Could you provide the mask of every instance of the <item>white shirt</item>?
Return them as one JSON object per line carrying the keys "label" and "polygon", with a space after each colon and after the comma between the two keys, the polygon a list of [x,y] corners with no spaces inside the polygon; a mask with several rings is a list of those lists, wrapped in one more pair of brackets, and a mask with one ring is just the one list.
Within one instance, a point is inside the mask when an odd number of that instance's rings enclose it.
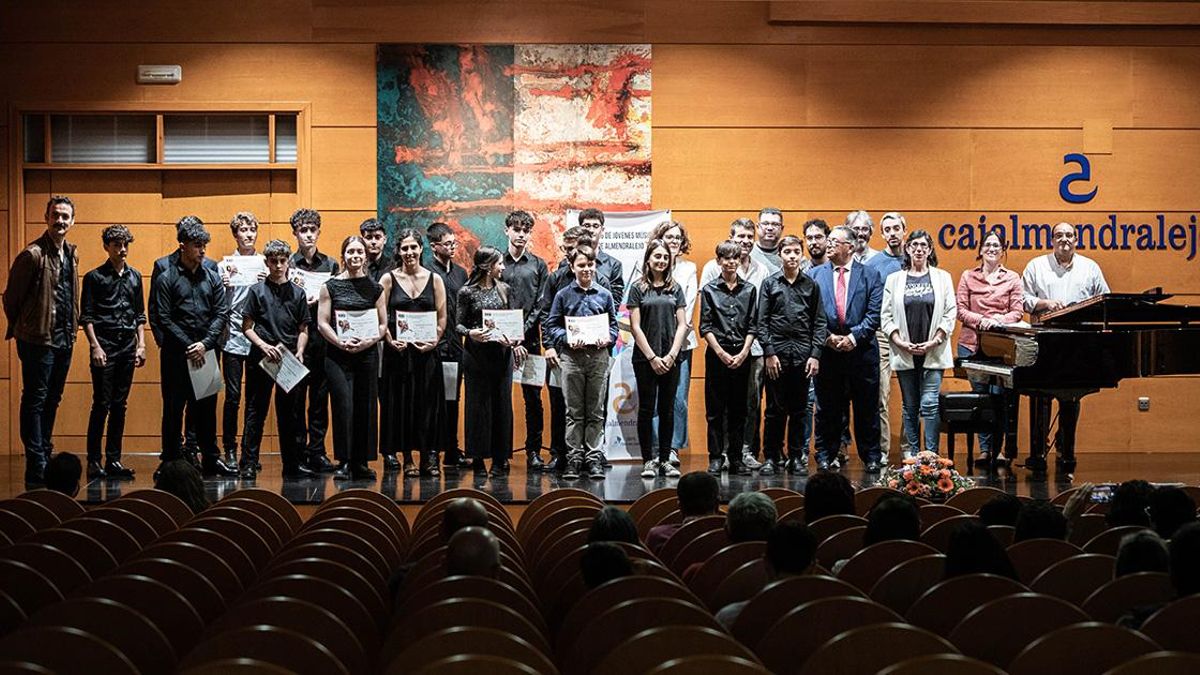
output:
{"label": "white shirt", "polygon": [[[771,272],[766,266],[755,259],[752,254],[748,260],[748,267],[738,266],[737,275],[743,280],[753,285],[756,289],[760,288],[763,280],[770,276]],[[700,278],[700,286],[702,287],[721,276],[721,269],[718,261],[714,259],[707,262],[702,270]],[[762,356],[762,349],[756,338],[752,343],[750,355],[754,357]]]}
{"label": "white shirt", "polygon": [[[839,269],[845,268],[844,276],[846,292],[845,301],[845,309],[848,311],[850,300],[850,292],[849,292],[852,274],[853,264],[853,260],[840,267],[830,261],[833,274],[834,302],[835,309],[837,300],[836,294],[839,283]],[[857,340],[851,332],[848,335],[854,345],[857,345]]]}
{"label": "white shirt", "polygon": [[1067,305],[1074,304],[1100,294],[1110,293],[1110,289],[1099,266],[1092,260],[1075,252],[1069,268],[1061,265],[1052,253],[1034,258],[1028,264],[1023,273],[1024,297],[1024,304],[1026,311],[1032,314],[1038,299],[1057,301]]}
{"label": "white shirt", "polygon": [[685,310],[689,328],[686,341],[683,350],[693,350],[698,344],[693,324],[695,306],[698,296],[697,272],[695,262],[676,258],[673,273],[673,278],[683,291],[686,305]]}
{"label": "white shirt", "polygon": [[[228,328],[228,336],[222,350],[235,355],[248,356],[251,350],[251,343],[242,330],[243,315],[242,314],[251,286],[233,286],[225,289],[230,298],[230,314]],[[231,255],[239,255],[236,248]]]}

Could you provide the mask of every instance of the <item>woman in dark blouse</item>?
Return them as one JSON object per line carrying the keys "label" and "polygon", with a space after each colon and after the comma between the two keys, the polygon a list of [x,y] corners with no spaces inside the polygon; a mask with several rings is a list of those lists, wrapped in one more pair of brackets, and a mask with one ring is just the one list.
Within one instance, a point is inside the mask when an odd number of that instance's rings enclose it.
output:
{"label": "woman in dark blouse", "polygon": [[475,252],[473,268],[466,283],[459,291],[456,306],[456,331],[466,338],[461,366],[464,380],[464,418],[465,452],[472,460],[473,471],[477,474],[485,472],[484,458],[492,458],[491,477],[496,478],[507,475],[512,446],[513,420],[511,382],[514,360],[518,363],[525,357],[524,347],[512,344],[483,326],[482,313],[485,309],[511,309],[509,289],[500,279],[504,266],[500,252],[491,246],[482,246]]}
{"label": "woman in dark blouse", "polygon": [[[340,480],[352,479],[375,480],[375,474],[368,465],[377,455],[377,413],[379,353],[375,346],[386,330],[385,301],[381,286],[367,275],[365,242],[358,236],[350,236],[342,243],[342,265],[344,271],[328,280],[321,289],[318,301],[318,329],[330,346],[325,355],[325,367],[331,396],[334,457],[341,463],[333,478]],[[343,336],[343,326],[349,323],[349,317],[364,312],[374,313],[377,329],[364,336]]]}
{"label": "woman in dark blouse", "polygon": [[[637,436],[644,463],[642,477],[653,477],[661,473],[668,477],[678,477],[681,473],[669,462],[674,425],[674,402],[680,371],[677,360],[686,341],[688,326],[683,289],[673,278],[673,257],[667,245],[660,239],[654,239],[647,245],[642,265],[642,277],[631,286],[626,304],[631,313],[630,319],[635,345],[632,360],[638,394]],[[654,441],[653,417],[657,408],[658,416],[658,447],[656,453],[652,448]]]}
{"label": "woman in dark blouse", "polygon": [[[387,325],[381,386],[388,388],[390,395],[381,399],[381,441],[385,472],[397,469],[396,453],[404,453],[404,475],[409,476],[439,476],[436,455],[436,436],[438,413],[443,397],[441,366],[434,351],[447,325],[445,288],[441,277],[420,266],[424,238],[417,229],[405,228],[396,234],[395,268],[381,277],[382,292],[387,302]],[[395,339],[398,311],[435,313],[438,339],[430,342],[410,342]],[[414,465],[411,454],[414,449],[418,452],[419,466]]]}

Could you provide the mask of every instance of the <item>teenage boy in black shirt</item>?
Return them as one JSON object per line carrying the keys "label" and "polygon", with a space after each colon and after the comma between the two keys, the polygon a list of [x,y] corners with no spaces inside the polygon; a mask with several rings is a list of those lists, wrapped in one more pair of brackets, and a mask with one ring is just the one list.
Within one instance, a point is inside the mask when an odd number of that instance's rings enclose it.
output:
{"label": "teenage boy in black shirt", "polygon": [[[505,221],[505,232],[509,242],[503,258],[504,268],[501,279],[508,284],[512,307],[521,309],[524,313],[524,336],[523,345],[530,354],[541,354],[540,328],[541,320],[541,301],[549,273],[545,262],[527,249],[534,225],[534,217],[527,212],[519,210],[509,214]],[[541,386],[522,384],[521,389],[524,401],[525,413],[527,468],[531,470],[542,470],[544,465],[540,455],[542,439],[544,413],[541,396]]]}
{"label": "teenage boy in black shirt", "polygon": [[305,446],[300,441],[304,401],[298,384],[290,393],[275,385],[274,380],[259,366],[262,359],[276,364],[282,360],[284,349],[291,352],[302,362],[308,340],[309,312],[304,291],[289,281],[288,275],[291,250],[282,240],[271,240],[263,250],[269,274],[267,279],[251,287],[244,306],[242,329],[251,343],[251,351],[247,361],[247,400],[243,436],[241,474],[243,479],[255,479],[263,426],[274,394],[281,459],[285,478],[311,477],[317,474],[305,465]]}
{"label": "teenage boy in black shirt", "polygon": [[751,469],[741,461],[741,449],[745,430],[746,406],[741,397],[747,389],[750,373],[750,351],[758,331],[758,292],[753,284],[740,278],[738,273],[742,255],[742,246],[732,241],[724,241],[716,247],[716,258],[722,275],[705,285],[700,292],[700,334],[706,343],[705,402],[708,427],[709,473],[720,475],[724,462],[723,454],[729,458],[730,475],[751,475]]}
{"label": "teenage boy in black shirt", "polygon": [[[426,267],[442,278],[446,293],[446,309],[448,318],[456,316],[456,306],[458,291],[465,285],[467,278],[466,270],[452,260],[458,245],[457,236],[446,223],[434,222],[426,229],[431,250]],[[471,461],[466,458],[459,447],[457,435],[462,374],[460,370],[454,385],[454,400],[444,400],[440,416],[439,447],[443,454],[443,469],[454,471],[471,466]],[[438,359],[444,364],[449,363],[459,364],[463,351],[462,337],[452,330],[445,330],[437,348]]]}
{"label": "teenage boy in black shirt", "polygon": [[[307,419],[302,418],[296,429],[297,438],[304,448],[305,461],[311,470],[321,472],[332,472],[335,468],[328,458],[325,442],[329,424],[329,391],[324,367],[325,341],[316,331],[316,293],[309,304],[309,343],[304,355],[304,365],[310,370],[309,374],[296,388],[301,400],[307,399]],[[320,213],[312,209],[302,208],[294,212],[289,221],[297,241],[297,252],[291,256],[289,267],[305,271],[335,275],[339,272],[338,263],[332,258],[318,251],[316,246],[320,235],[321,219]]]}
{"label": "teenage boy in black shirt", "polygon": [[[146,360],[145,331],[146,318],[142,278],[139,271],[126,264],[128,249],[134,238],[124,225],[113,225],[104,229],[101,239],[109,260],[83,276],[80,321],[90,346],[90,368],[93,386],[93,398],[87,437],[88,478],[104,477],[126,479],[134,477],[134,471],[121,464],[123,435],[127,405],[135,369],[143,366]],[[105,464],[101,465],[101,439],[104,435],[106,420],[108,425]]]}

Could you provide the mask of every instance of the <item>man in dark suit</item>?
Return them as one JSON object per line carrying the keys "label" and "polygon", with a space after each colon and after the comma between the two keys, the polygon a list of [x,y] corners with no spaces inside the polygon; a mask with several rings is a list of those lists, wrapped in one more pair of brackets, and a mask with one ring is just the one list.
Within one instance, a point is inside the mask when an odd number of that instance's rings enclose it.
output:
{"label": "man in dark suit", "polygon": [[840,469],[837,458],[844,416],[848,406],[853,408],[854,436],[859,457],[868,471],[880,471],[879,418],[878,412],[879,384],[877,329],[880,323],[883,283],[875,270],[853,260],[855,235],[847,226],[833,228],[828,237],[828,262],[807,271],[819,287],[828,325],[828,337],[820,359],[820,373],[816,381],[817,412],[816,419],[818,468],[824,470]]}

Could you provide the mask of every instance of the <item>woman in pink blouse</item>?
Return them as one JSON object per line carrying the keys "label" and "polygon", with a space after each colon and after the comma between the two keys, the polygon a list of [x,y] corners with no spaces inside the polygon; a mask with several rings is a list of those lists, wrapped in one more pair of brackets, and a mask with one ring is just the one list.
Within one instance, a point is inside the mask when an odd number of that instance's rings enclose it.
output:
{"label": "woman in pink blouse", "polygon": [[[962,324],[959,336],[958,353],[959,358],[971,357],[978,349],[978,331],[1020,321],[1023,316],[1023,288],[1021,276],[1001,264],[1006,256],[1007,246],[1002,229],[996,228],[986,235],[981,243],[977,258],[981,263],[979,267],[967,270],[962,274],[956,293],[958,317]],[[992,440],[991,434],[979,434],[981,452],[977,460],[985,464],[991,460]],[[988,385],[972,383],[972,390],[978,392],[988,391]],[[1008,448],[1005,461],[1011,461],[1016,448]],[[999,387],[991,387],[992,393],[1012,394]]]}

